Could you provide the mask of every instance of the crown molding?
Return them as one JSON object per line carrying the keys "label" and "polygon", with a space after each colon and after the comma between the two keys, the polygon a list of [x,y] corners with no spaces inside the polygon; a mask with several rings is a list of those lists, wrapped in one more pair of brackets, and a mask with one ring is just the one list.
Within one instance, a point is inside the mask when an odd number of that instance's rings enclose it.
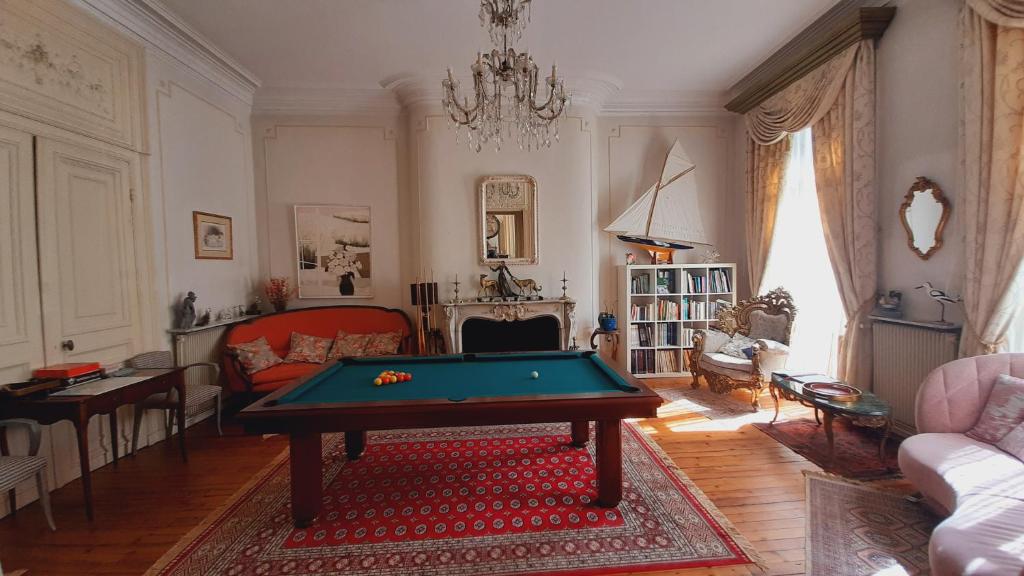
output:
{"label": "crown molding", "polygon": [[724,107],[726,92],[669,90],[622,90],[604,103],[600,113],[605,116],[641,116],[664,115],[711,115],[728,114]]}
{"label": "crown molding", "polygon": [[269,86],[258,89],[253,108],[253,114],[303,115],[399,115],[402,107],[393,91],[381,88],[360,89],[335,86],[304,86],[290,87]]}
{"label": "crown molding", "polygon": [[865,39],[876,40],[880,38],[895,15],[896,8],[891,6],[874,6],[880,0],[843,0],[806,28],[730,88],[730,93],[734,96],[725,106],[729,111],[742,114],[750,110],[851,46]]}
{"label": "crown molding", "polygon": [[75,4],[96,15],[126,29],[151,46],[158,49],[220,87],[247,104],[252,104],[255,90],[261,85],[259,79],[239,62],[222,50],[157,0],[72,0]]}

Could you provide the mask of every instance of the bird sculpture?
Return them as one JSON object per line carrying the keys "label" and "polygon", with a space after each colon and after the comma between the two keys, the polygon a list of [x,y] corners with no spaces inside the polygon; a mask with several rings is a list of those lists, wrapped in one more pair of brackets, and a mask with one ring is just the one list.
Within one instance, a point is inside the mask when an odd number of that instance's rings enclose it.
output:
{"label": "bird sculpture", "polygon": [[924,284],[916,287],[916,289],[926,289],[928,296],[940,304],[941,309],[940,324],[949,324],[945,320],[945,304],[955,304],[961,302],[962,298],[958,296],[954,297],[949,295],[944,291],[936,288],[929,282],[925,282]]}

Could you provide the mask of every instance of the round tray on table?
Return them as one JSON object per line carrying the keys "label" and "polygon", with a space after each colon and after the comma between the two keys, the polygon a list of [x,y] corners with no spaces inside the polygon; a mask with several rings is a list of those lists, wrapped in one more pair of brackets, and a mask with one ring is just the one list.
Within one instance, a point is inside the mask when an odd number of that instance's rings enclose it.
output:
{"label": "round tray on table", "polygon": [[855,402],[861,397],[862,393],[859,389],[839,382],[814,382],[803,385],[803,388],[816,397],[822,399],[840,402]]}

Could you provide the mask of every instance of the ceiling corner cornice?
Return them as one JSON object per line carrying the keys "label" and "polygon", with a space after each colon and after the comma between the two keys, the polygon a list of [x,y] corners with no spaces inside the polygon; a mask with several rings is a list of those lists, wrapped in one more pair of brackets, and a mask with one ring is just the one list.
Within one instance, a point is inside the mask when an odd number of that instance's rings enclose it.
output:
{"label": "ceiling corner cornice", "polygon": [[251,105],[256,89],[261,85],[257,76],[175,14],[158,0],[73,0],[83,8],[112,21],[224,89],[246,103]]}
{"label": "ceiling corner cornice", "polygon": [[334,86],[286,87],[276,87],[269,86],[260,88],[257,92],[253,109],[253,114],[306,115],[380,115],[392,116],[400,114],[401,107],[393,92],[385,89],[373,88],[365,89]]}

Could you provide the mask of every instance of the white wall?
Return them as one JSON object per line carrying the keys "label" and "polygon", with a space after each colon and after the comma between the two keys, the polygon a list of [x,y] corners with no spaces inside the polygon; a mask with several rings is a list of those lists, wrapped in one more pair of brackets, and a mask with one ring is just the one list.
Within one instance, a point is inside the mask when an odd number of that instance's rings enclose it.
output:
{"label": "white wall", "polygon": [[371,275],[374,293],[372,298],[293,299],[288,307],[303,307],[335,304],[371,304],[390,307],[400,307],[404,293],[400,279],[398,175],[398,144],[394,118],[257,117],[253,123],[255,159],[257,218],[259,233],[259,266],[261,278],[286,275],[296,285],[296,246],[293,206],[298,205],[338,205],[369,206],[371,214]]}
{"label": "white wall", "polygon": [[[150,155],[148,177],[152,211],[154,249],[160,290],[159,300],[167,323],[162,328],[170,327],[174,317],[173,308],[190,289],[198,294],[197,310],[211,309],[214,317],[221,309],[251,301],[258,272],[249,118],[251,107],[157,50],[149,49],[147,53],[147,98],[149,117]],[[193,210],[232,217],[234,256],[232,260],[203,260],[194,258]]]}
{"label": "white wall", "polygon": [[[877,133],[880,239],[880,263],[879,290],[899,289],[904,293],[905,317],[913,319],[938,320],[939,306],[914,287],[925,281],[958,293],[962,287],[964,257],[957,168],[958,130],[958,75],[959,53],[958,12],[961,2],[954,0],[898,0],[896,16],[880,42],[877,54]],[[952,217],[946,228],[943,247],[926,262],[913,254],[907,246],[907,238],[898,218],[899,205],[917,176],[926,176],[942,187],[952,204]],[[947,320],[961,322],[962,316],[960,308],[947,306]]]}

